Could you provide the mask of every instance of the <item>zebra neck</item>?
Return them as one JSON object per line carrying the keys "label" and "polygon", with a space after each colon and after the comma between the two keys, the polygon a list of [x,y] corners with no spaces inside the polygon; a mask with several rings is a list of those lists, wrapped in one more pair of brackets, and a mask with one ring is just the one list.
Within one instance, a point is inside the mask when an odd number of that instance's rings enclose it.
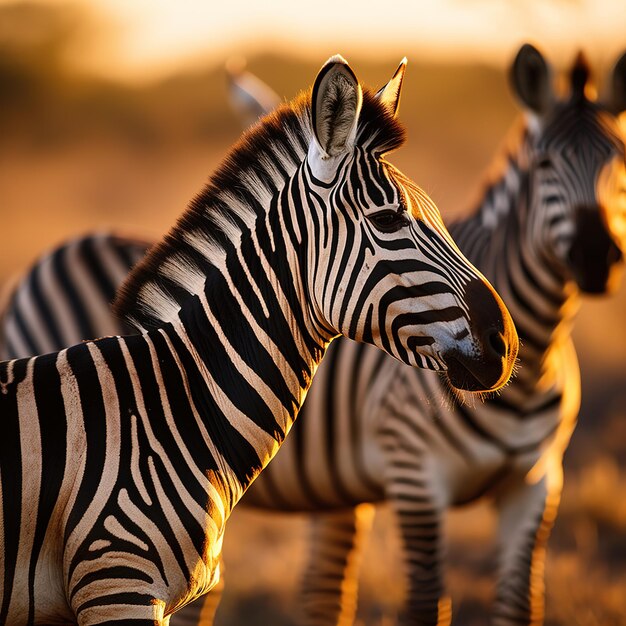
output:
{"label": "zebra neck", "polygon": [[[244,491],[275,454],[294,421],[316,369],[325,351],[329,338],[311,334],[308,309],[299,299],[303,291],[294,259],[277,259],[282,255],[290,256],[287,247],[278,243],[279,238],[274,230],[273,252],[269,258],[263,253],[268,242],[264,225],[243,239],[240,246],[225,250],[221,259],[213,258],[213,264],[206,266],[202,290],[184,301],[172,326],[187,357],[185,372],[193,371],[198,410],[207,427],[219,439],[213,442],[227,460],[226,473],[232,470],[238,483],[231,489],[233,506]],[[216,432],[215,423],[230,424]]]}
{"label": "zebra neck", "polygon": [[553,368],[554,360],[550,358],[552,352],[571,335],[573,321],[578,308],[579,301],[577,289],[538,254],[530,242],[520,234],[518,221],[513,219],[513,226],[504,230],[510,234],[502,239],[502,248],[494,256],[500,260],[487,265],[485,273],[508,307],[517,330],[520,341],[518,359],[521,366],[506,392],[514,396],[516,391],[521,392],[520,401],[536,391],[539,381],[544,389],[549,388],[559,375]]}

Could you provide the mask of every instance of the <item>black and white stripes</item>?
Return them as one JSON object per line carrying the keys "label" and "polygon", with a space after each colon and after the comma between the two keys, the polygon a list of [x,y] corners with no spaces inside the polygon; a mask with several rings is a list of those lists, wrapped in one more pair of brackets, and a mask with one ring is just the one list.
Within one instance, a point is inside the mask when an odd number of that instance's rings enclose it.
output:
{"label": "black and white stripes", "polygon": [[[511,310],[521,338],[519,371],[509,386],[483,404],[459,401],[435,373],[406,369],[368,347],[340,341],[331,346],[301,413],[305,415],[280,453],[246,495],[243,504],[278,510],[316,511],[310,560],[303,590],[308,625],[351,623],[354,617],[354,568],[350,565],[358,556],[360,542],[357,510],[325,518],[322,511],[387,499],[395,508],[404,542],[409,592],[403,624],[433,624],[450,622],[450,603],[445,592],[442,565],[445,553],[444,518],[447,507],[468,502],[487,494],[493,497],[499,514],[499,570],[493,620],[497,624],[536,624],[542,621],[544,548],[561,492],[561,458],[575,424],[579,398],[579,373],[570,335],[579,292],[609,293],[620,270],[622,253],[612,225],[626,199],[624,141],[608,109],[581,96],[580,74],[586,71],[580,58],[572,71],[572,95],[563,101],[544,93],[545,111],[527,111],[528,122],[520,139],[507,156],[504,171],[486,188],[482,204],[466,219],[449,228],[460,248],[490,279]],[[543,60],[535,49],[525,46],[518,55],[517,70],[522,73],[526,64],[542,66]],[[514,84],[523,102],[535,102],[519,76]],[[532,83],[550,89],[547,79]]]}
{"label": "black and white stripes", "polygon": [[224,522],[245,490],[276,452],[288,432],[329,341],[339,333],[377,345],[406,362],[448,372],[451,380],[468,389],[498,389],[509,379],[518,339],[506,310],[491,288],[453,245],[432,203],[383,157],[402,142],[402,129],[394,118],[404,64],[378,97],[362,89],[345,60],[335,56],[323,67],[312,91],[312,105],[306,96],[266,118],[247,134],[167,237],[134,270],[117,301],[117,311],[142,330],[142,334],[89,341],[55,354],[0,363],[0,456],[2,571],[0,622],[13,623],[166,624],[171,613],[217,584]]}
{"label": "black and white stripes", "polygon": [[11,294],[5,308],[0,329],[0,359],[16,358],[56,351],[88,339],[110,335],[127,334],[131,328],[119,322],[110,312],[110,305],[119,286],[127,276],[131,267],[144,256],[150,243],[141,239],[119,234],[101,232],[71,240],[47,253],[34,265],[28,275]]}

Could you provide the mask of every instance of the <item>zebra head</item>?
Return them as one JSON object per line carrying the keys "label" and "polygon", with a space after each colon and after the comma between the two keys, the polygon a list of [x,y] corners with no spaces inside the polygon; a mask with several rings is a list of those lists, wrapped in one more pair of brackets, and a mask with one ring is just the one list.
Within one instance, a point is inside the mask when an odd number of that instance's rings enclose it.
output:
{"label": "zebra head", "polygon": [[528,161],[528,214],[526,218],[528,241],[534,246],[537,256],[567,281],[573,280],[582,292],[595,294],[611,292],[615,286],[621,269],[626,237],[623,227],[626,215],[626,167],[624,141],[615,113],[626,109],[626,54],[613,69],[613,102],[610,107],[593,99],[589,68],[582,54],[578,55],[569,75],[570,92],[566,98],[560,98],[551,90],[551,68],[537,49],[527,43],[519,51],[512,67],[511,75],[513,90],[525,108],[528,122],[525,148]]}
{"label": "zebra head", "polygon": [[332,57],[321,70],[313,87],[311,110],[312,135],[305,164],[307,182],[315,210],[307,215],[311,237],[309,250],[309,288],[314,300],[314,315],[328,331],[373,344],[407,364],[435,370],[444,370],[454,387],[472,391],[498,389],[509,379],[517,352],[518,338],[508,311],[487,280],[464,257],[452,240],[431,198],[386,160],[384,156],[402,143],[403,131],[396,119],[406,60],[402,62],[391,81],[376,94],[362,89],[350,66],[340,57]]}

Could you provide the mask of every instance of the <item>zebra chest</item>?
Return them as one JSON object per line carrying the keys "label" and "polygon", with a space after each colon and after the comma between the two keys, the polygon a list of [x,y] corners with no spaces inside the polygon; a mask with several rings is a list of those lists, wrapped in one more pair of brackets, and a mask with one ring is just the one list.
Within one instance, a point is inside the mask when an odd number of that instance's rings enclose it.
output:
{"label": "zebra chest", "polygon": [[523,477],[542,459],[559,433],[569,425],[570,420],[564,420],[566,406],[560,393],[538,394],[527,411],[516,411],[495,402],[476,406],[472,409],[461,407],[453,414],[448,415],[439,422],[443,444],[429,451],[441,475],[445,477],[441,482],[446,501],[456,505],[471,502],[494,491],[507,479],[515,475]]}
{"label": "zebra chest", "polygon": [[491,491],[509,470],[507,455],[497,448],[490,446],[482,446],[476,448],[476,456],[462,459],[448,455],[436,457],[432,460],[440,479],[436,488],[440,495],[438,499],[450,505],[455,506],[473,502]]}
{"label": "zebra chest", "polygon": [[448,501],[455,506],[467,504],[486,496],[492,495],[501,485],[514,476],[523,477],[535,466],[542,456],[542,449],[538,447],[519,454],[506,454],[500,451],[493,450],[486,452],[482,458],[469,466],[455,468],[449,475],[447,484],[448,494]]}

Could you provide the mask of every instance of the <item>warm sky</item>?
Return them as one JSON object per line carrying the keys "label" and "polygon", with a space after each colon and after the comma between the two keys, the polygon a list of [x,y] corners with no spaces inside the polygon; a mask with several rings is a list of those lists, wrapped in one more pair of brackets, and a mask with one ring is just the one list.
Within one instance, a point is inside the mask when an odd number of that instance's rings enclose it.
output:
{"label": "warm sky", "polygon": [[182,62],[208,56],[250,52],[255,46],[291,48],[299,55],[312,54],[323,56],[336,52],[346,55],[368,53],[416,54],[437,58],[451,57],[507,63],[521,42],[528,40],[538,43],[555,58],[571,55],[581,45],[602,63],[610,63],[626,45],[626,0],[315,0],[171,0],[40,0],[44,2],[71,2],[88,7],[105,18],[109,28],[105,47],[94,42],[86,42],[76,57],[81,62],[104,72],[127,76],[153,74],[170,70]]}

